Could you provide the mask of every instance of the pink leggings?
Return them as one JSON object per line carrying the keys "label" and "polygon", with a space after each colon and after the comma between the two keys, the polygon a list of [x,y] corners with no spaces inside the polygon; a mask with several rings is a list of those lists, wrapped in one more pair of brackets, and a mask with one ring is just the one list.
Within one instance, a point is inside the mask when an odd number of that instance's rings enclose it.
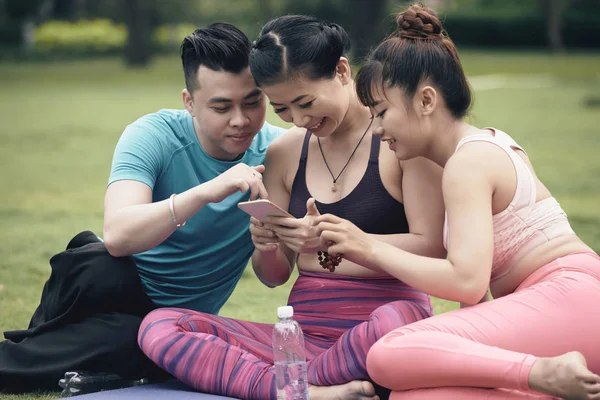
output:
{"label": "pink leggings", "polygon": [[528,383],[529,374],[536,357],[552,357],[571,351],[578,351],[585,355],[590,371],[600,374],[600,319],[597,314],[600,301],[600,257],[592,253],[578,253],[557,259],[536,271],[521,284],[514,293],[492,301],[432,317],[392,331],[375,343],[368,353],[367,368],[372,379],[379,384],[394,390],[390,399],[547,399],[553,398],[530,390]]}
{"label": "pink leggings", "polygon": [[[323,273],[310,273],[301,271],[287,302],[294,307],[294,317],[301,325],[305,335],[308,378],[309,384],[324,386],[345,383],[357,379],[367,379],[366,356],[369,349],[379,338],[399,327],[430,316],[432,311],[429,296],[393,278],[370,278],[346,277]],[[254,400],[277,399],[271,340],[273,325],[232,319],[181,309],[165,309],[154,310],[143,320],[137,340],[144,353],[158,365],[188,385],[203,392]]]}

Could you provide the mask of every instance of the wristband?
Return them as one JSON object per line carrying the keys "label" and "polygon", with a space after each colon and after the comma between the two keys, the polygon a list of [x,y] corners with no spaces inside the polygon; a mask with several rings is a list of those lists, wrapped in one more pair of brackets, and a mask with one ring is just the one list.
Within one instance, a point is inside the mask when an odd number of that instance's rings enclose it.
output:
{"label": "wristband", "polygon": [[177,220],[175,216],[174,203],[174,199],[176,195],[174,192],[170,197],[169,200],[169,208],[171,219],[177,228],[181,228],[185,226],[186,222],[181,223],[181,224],[177,222]]}

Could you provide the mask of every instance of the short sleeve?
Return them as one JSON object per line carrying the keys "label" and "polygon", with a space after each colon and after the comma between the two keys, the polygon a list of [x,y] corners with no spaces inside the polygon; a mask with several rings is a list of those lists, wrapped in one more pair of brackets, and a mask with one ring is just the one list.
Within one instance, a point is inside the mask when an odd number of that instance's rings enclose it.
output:
{"label": "short sleeve", "polygon": [[153,189],[156,182],[161,173],[166,162],[165,146],[159,140],[160,136],[157,131],[158,127],[151,124],[141,124],[139,121],[126,128],[118,142],[114,152],[111,170],[108,185],[116,181],[123,180],[132,180],[141,182]]}

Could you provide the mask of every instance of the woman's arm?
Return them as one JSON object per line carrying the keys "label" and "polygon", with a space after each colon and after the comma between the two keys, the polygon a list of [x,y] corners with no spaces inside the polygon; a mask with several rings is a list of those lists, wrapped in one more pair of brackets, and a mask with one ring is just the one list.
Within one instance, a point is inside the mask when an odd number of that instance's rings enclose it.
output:
{"label": "woman's arm", "polygon": [[[487,302],[493,300],[493,298],[489,290],[487,290],[483,298],[478,302],[476,304]],[[474,304],[460,303],[460,308],[466,308],[475,305],[475,304]]]}
{"label": "woman's arm", "polygon": [[[266,286],[273,287],[279,286],[287,282],[295,266],[296,253],[288,248],[284,243],[277,238],[272,230],[266,229],[262,223],[252,220],[251,231],[256,248],[251,259],[252,265],[256,275]],[[263,175],[263,183],[269,195],[269,200],[286,210],[289,204],[290,194],[285,185],[285,167],[289,161],[289,150],[292,145],[293,133],[287,132],[276,140],[269,146],[265,162],[265,171]],[[260,236],[264,237],[271,236],[266,240],[261,240]],[[260,242],[271,243],[262,246]]]}
{"label": "woman's arm", "polygon": [[467,304],[475,304],[483,298],[488,288],[493,255],[493,232],[491,203],[493,191],[489,170],[485,168],[489,160],[489,155],[484,152],[460,152],[453,156],[446,165],[443,178],[443,190],[448,218],[449,241],[447,259],[437,259],[413,254],[381,241],[375,241],[346,221],[334,218],[328,215],[317,218],[322,240],[335,242],[329,248],[329,252],[342,254],[353,261],[372,269],[381,269],[411,286],[437,297]]}
{"label": "woman's arm", "polygon": [[444,201],[442,194],[442,168],[430,160],[420,157],[402,163],[403,174],[402,183],[403,202],[409,227],[409,233],[401,234],[391,234],[385,235],[373,234],[369,235],[376,239],[412,253],[430,257],[441,258],[446,258],[446,251],[443,246]]}

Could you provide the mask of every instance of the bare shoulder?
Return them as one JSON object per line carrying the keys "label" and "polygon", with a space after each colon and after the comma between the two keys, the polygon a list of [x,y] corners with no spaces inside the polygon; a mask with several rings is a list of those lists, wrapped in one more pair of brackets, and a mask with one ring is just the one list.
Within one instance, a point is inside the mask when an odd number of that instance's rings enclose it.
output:
{"label": "bare shoulder", "polygon": [[275,139],[269,146],[267,152],[267,156],[268,160],[276,160],[275,162],[279,164],[285,160],[297,162],[300,156],[303,142],[306,133],[306,129],[302,128],[292,127],[282,135]]}
{"label": "bare shoulder", "polygon": [[301,128],[293,127],[281,135],[270,144],[267,151],[267,155],[265,163],[266,173],[284,177],[285,182],[288,174],[297,167],[301,154],[304,137],[307,129]]}
{"label": "bare shoulder", "polygon": [[499,169],[505,166],[505,162],[508,157],[500,147],[486,142],[469,142],[464,145],[454,154],[450,157],[445,166],[443,172],[443,186],[446,190],[450,184],[452,187],[468,185],[473,182],[486,183],[492,184]]}
{"label": "bare shoulder", "polygon": [[268,150],[268,154],[272,154],[276,156],[280,154],[289,154],[289,152],[294,150],[298,145],[301,148],[306,132],[306,128],[299,128],[294,126],[278,137],[270,144]]}

